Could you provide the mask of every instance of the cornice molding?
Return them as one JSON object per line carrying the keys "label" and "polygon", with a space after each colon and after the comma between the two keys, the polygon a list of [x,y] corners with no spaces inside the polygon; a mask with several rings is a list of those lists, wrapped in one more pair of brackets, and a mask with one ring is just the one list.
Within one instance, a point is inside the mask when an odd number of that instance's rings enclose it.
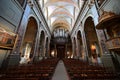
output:
{"label": "cornice molding", "polygon": [[99,12],[102,8],[103,10],[103,6],[104,7],[112,0],[105,0],[102,4],[98,9]]}
{"label": "cornice molding", "polygon": [[[71,31],[71,36],[73,34],[77,27],[81,24],[81,20],[82,18],[80,17],[85,16],[86,12],[85,12],[88,7],[89,1],[86,1],[81,9],[80,13],[79,13],[75,23],[72,30]],[[88,13],[89,8],[87,11]],[[83,14],[84,14],[84,15],[83,16]]]}
{"label": "cornice molding", "polygon": [[[37,1],[38,0],[35,0],[34,3],[35,4],[34,7],[35,5],[37,9],[40,17],[40,21],[43,26],[42,26],[45,30],[45,31],[50,37],[51,32],[49,27],[45,18],[39,5]],[[48,34],[48,32],[49,32],[49,33]]]}

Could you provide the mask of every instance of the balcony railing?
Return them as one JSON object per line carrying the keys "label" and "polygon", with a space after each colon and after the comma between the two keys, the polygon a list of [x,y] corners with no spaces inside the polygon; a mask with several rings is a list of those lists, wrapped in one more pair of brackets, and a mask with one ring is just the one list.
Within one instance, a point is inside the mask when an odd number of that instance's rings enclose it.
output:
{"label": "balcony railing", "polygon": [[113,50],[119,50],[120,52],[120,37],[115,37],[117,38],[113,38],[106,41],[106,46],[107,44],[108,49]]}

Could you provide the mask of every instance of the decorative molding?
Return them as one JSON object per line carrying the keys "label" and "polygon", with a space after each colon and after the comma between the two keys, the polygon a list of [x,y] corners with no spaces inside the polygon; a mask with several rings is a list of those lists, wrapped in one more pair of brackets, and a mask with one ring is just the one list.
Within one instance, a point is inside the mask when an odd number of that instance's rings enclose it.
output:
{"label": "decorative molding", "polygon": [[79,23],[80,20],[81,22],[81,19],[84,19],[80,17],[82,16],[86,16],[83,14],[87,13],[83,11],[86,11],[84,10],[89,11],[85,9],[88,8],[89,1],[84,1],[86,2],[82,5],[84,6],[82,7],[80,12],[77,17],[76,22],[75,22],[71,31],[71,35],[74,34],[74,31]]}
{"label": "decorative molding", "polygon": [[103,11],[102,15],[99,17],[99,22],[96,27],[98,29],[103,29],[109,27],[111,27],[117,23],[119,23],[120,15],[118,15],[112,12]]}
{"label": "decorative molding", "polygon": [[2,19],[13,26],[15,29],[16,27],[16,25],[15,25],[11,22],[5,18],[1,16],[0,17]]}
{"label": "decorative molding", "polygon": [[91,8],[95,3],[95,1],[94,0],[90,0],[90,3],[88,5],[90,9],[91,9]]}
{"label": "decorative molding", "polygon": [[34,4],[38,6],[36,6],[38,9],[39,14],[40,13],[41,24],[42,24],[46,27],[44,27],[46,31],[50,33],[51,35],[51,32],[48,25],[46,20],[43,14],[42,13],[41,7],[39,5],[37,0],[34,0]]}
{"label": "decorative molding", "polygon": [[19,3],[17,0],[10,0],[13,2],[13,5],[14,3],[16,7],[22,11],[24,11],[24,9]]}
{"label": "decorative molding", "polygon": [[[44,28],[43,29],[47,32],[45,33],[50,36],[49,37],[51,36],[49,34],[51,34],[50,29],[49,29],[46,21],[43,15],[40,7],[37,2],[37,0],[34,0],[33,2],[34,6],[33,9],[37,9],[35,11],[35,13],[37,13],[36,16],[37,14],[40,25],[43,25],[38,27]],[[36,12],[36,11],[37,11],[38,12]]]}
{"label": "decorative molding", "polygon": [[106,4],[110,2],[110,0],[105,0],[98,9],[99,12]]}
{"label": "decorative molding", "polygon": [[100,22],[106,19],[110,18],[114,16],[116,16],[116,14],[112,12],[109,12],[102,10],[102,14],[99,18],[99,22]]}
{"label": "decorative molding", "polygon": [[34,5],[32,0],[27,0],[28,5],[29,5],[32,9]]}

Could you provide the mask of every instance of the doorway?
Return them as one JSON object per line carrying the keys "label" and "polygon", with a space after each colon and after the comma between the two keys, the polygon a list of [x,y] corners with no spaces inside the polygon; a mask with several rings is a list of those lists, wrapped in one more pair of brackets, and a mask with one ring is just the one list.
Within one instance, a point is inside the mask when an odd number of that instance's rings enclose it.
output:
{"label": "doorway", "polygon": [[64,58],[65,58],[65,46],[63,45],[58,45],[57,48],[57,58],[61,59]]}

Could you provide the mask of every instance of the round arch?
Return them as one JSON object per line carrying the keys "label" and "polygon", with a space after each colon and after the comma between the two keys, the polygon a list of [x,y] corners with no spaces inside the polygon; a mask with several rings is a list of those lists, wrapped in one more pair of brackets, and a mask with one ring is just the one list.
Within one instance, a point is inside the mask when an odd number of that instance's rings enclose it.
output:
{"label": "round arch", "polygon": [[86,20],[90,17],[91,17],[93,21],[93,17],[94,18],[92,14],[90,14],[84,18],[83,21],[82,25],[83,27],[83,31],[84,29],[85,25],[84,27]]}
{"label": "round arch", "polygon": [[27,62],[31,60],[31,58],[33,58],[35,47],[36,39],[38,28],[38,24],[36,19],[32,16],[31,15],[28,19],[28,21],[25,32],[23,40],[22,45],[20,49],[21,57],[24,58],[24,61],[22,61],[22,58],[20,62],[22,63]]}
{"label": "round arch", "polygon": [[39,21],[35,15],[31,14],[28,16],[28,22],[30,18],[34,18],[36,21],[37,26],[36,26],[39,31]]}
{"label": "round arch", "polygon": [[99,43],[96,31],[95,26],[93,20],[93,19],[90,15],[86,20],[84,24],[84,29],[86,41],[86,45],[84,46],[87,46],[88,56],[89,60],[91,60],[91,62],[96,63],[98,63],[98,60],[97,60],[100,54],[100,50]]}

